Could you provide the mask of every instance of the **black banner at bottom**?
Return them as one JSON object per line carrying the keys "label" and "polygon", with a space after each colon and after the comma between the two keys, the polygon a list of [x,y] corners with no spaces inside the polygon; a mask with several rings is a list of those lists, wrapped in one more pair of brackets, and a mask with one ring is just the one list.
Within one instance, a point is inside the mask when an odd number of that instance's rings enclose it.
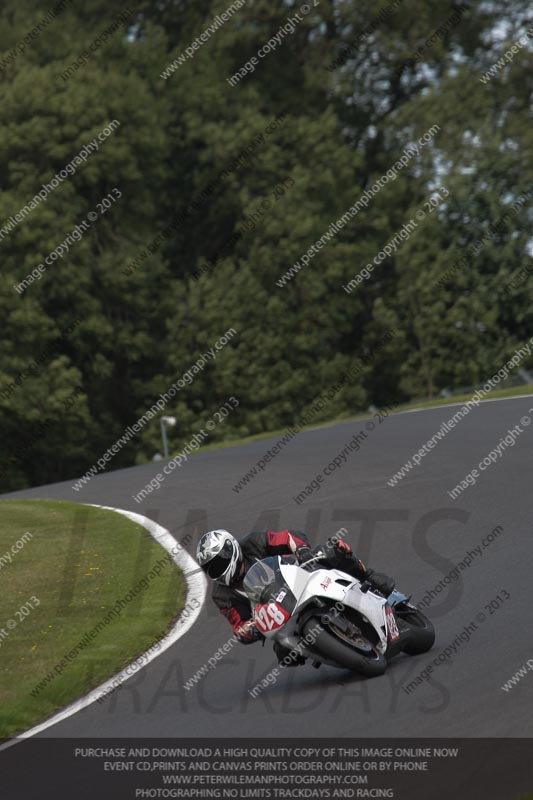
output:
{"label": "black banner at bottom", "polygon": [[399,800],[524,800],[529,796],[533,800],[533,749],[531,739],[281,739],[71,739],[33,738],[18,741],[0,751],[0,797],[4,800],[37,800],[41,798],[89,800],[155,800],[162,798],[260,798],[296,800],[315,798],[395,798]]}

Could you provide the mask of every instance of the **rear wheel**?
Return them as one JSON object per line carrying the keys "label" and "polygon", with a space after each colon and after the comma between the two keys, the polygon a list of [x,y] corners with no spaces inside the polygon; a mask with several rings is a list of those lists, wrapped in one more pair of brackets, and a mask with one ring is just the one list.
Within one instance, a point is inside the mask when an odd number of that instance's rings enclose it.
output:
{"label": "rear wheel", "polygon": [[340,667],[355,671],[370,677],[382,675],[385,671],[387,663],[383,655],[378,652],[373,644],[359,636],[357,645],[355,640],[351,642],[341,631],[337,631],[332,624],[326,629],[319,619],[312,617],[303,626],[303,634],[311,644],[311,649],[323,657],[334,662]]}
{"label": "rear wheel", "polygon": [[393,609],[396,615],[409,630],[407,635],[408,643],[402,648],[404,652],[410,655],[417,655],[428,651],[433,646],[435,639],[435,630],[433,625],[429,619],[421,612],[415,609],[400,607]]}

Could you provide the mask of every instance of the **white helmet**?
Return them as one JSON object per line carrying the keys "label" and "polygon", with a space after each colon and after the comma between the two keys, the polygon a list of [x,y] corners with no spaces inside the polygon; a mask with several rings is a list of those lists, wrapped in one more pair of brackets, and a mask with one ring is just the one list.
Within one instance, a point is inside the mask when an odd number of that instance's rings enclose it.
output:
{"label": "white helmet", "polygon": [[226,585],[230,585],[238,573],[243,562],[242,551],[238,541],[226,529],[217,529],[206,533],[202,536],[198,544],[196,553],[198,562],[203,571],[211,578]]}

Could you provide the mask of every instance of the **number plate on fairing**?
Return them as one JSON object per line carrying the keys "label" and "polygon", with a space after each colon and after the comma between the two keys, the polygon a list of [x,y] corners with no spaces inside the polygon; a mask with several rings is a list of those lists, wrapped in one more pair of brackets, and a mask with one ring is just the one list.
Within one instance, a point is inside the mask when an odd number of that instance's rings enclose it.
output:
{"label": "number plate on fairing", "polygon": [[385,608],[386,621],[388,634],[391,642],[396,641],[400,636],[394,614],[390,606],[386,605]]}
{"label": "number plate on fairing", "polygon": [[254,615],[256,624],[260,632],[267,633],[277,629],[283,626],[292,615],[276,602],[271,602],[266,604],[260,604],[256,605]]}

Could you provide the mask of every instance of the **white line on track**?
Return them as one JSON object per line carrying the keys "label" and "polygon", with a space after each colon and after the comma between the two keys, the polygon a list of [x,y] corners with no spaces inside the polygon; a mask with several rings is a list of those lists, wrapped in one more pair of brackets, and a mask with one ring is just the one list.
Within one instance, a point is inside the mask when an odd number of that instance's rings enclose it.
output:
{"label": "white line on track", "polygon": [[[143,659],[144,663],[137,669],[128,674],[129,665],[83,696],[43,722],[22,733],[0,746],[0,751],[25,739],[35,735],[69,717],[95,702],[102,693],[112,688],[115,681],[123,683],[177,642],[193,625],[200,614],[205,601],[207,581],[203,572],[197,570],[198,565],[184,548],[180,547],[177,553],[172,553],[173,561],[183,570],[187,586],[186,604],[195,598],[200,603],[183,622],[178,620],[166,636],[159,641],[159,651],[138,656],[133,663]],[[178,544],[170,532],[157,523],[139,514],[125,510],[94,504],[87,504],[95,507],[116,512],[143,526],[150,534],[169,554]]]}
{"label": "white line on track", "polygon": [[[421,408],[402,410],[404,411],[395,412],[395,415],[410,413],[415,413],[425,411],[439,410],[444,408],[448,408],[465,405],[468,400],[455,402]],[[478,408],[486,403],[491,403],[519,399],[524,399],[529,397],[533,397],[533,394],[523,394],[521,395],[515,395],[506,397],[494,398],[489,398],[481,400],[477,406]]]}

